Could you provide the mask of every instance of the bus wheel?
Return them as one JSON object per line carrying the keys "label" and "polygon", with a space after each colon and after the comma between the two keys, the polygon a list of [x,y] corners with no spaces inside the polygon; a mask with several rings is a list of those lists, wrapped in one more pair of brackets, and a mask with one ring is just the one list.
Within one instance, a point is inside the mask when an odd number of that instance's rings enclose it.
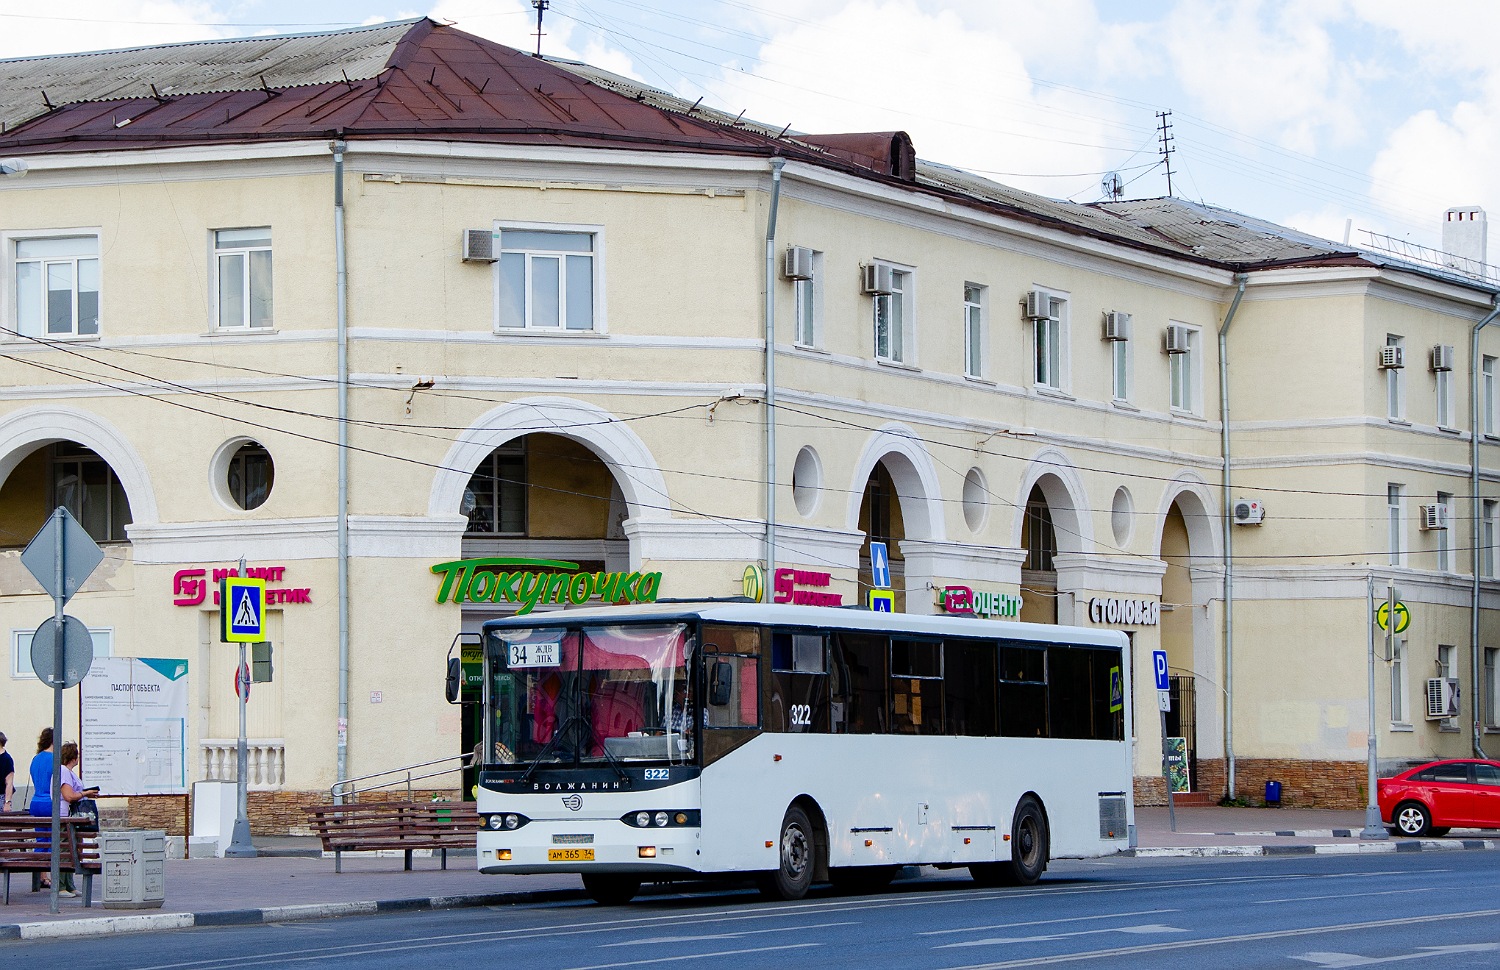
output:
{"label": "bus wheel", "polygon": [[779,855],[780,864],[778,869],[762,875],[758,881],[762,894],[774,899],[793,900],[804,898],[811,885],[814,868],[814,842],[812,825],[804,810],[794,805],[787,810],[781,827]]}
{"label": "bus wheel", "polygon": [[1032,796],[1023,797],[1017,806],[1013,820],[1011,845],[1012,857],[1010,862],[976,864],[969,866],[972,877],[981,885],[1031,885],[1037,882],[1049,861],[1049,835],[1046,820],[1040,803]]}
{"label": "bus wheel", "polygon": [[641,878],[624,874],[606,873],[583,874],[582,879],[585,890],[591,899],[602,905],[622,905],[630,902],[638,892],[641,885]]}
{"label": "bus wheel", "polygon": [[871,894],[883,891],[890,885],[899,870],[899,866],[861,866],[859,867],[843,867],[830,870],[830,882],[837,891],[848,894]]}

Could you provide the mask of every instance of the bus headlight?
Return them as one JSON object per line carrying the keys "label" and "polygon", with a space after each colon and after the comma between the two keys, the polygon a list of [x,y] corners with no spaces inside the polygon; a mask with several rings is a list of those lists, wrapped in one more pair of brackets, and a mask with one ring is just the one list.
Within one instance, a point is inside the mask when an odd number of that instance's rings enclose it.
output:
{"label": "bus headlight", "polygon": [[668,814],[664,811],[658,811],[655,815],[654,819],[655,823],[658,827],[665,827],[668,823],[669,819]]}
{"label": "bus headlight", "polygon": [[651,817],[650,813],[642,811],[637,813],[635,817],[635,824],[639,827],[648,827],[651,822]]}
{"label": "bus headlight", "polygon": [[494,831],[505,830],[515,830],[528,824],[531,820],[527,816],[516,813],[481,814],[481,823],[484,828]]}
{"label": "bus headlight", "polygon": [[506,828],[513,830],[519,827],[521,823],[519,815],[514,814],[508,814],[505,816],[504,823]]}
{"label": "bus headlight", "polygon": [[486,822],[487,827],[493,830],[497,830],[501,828],[503,824],[502,816],[498,815],[489,815]]}

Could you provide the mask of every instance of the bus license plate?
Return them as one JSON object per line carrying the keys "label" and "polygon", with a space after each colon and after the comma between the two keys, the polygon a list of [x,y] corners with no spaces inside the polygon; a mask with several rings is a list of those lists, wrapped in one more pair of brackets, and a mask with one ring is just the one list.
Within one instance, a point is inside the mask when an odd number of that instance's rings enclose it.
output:
{"label": "bus license plate", "polygon": [[556,848],[548,850],[548,861],[561,861],[565,862],[580,861],[594,861],[594,850],[590,848]]}

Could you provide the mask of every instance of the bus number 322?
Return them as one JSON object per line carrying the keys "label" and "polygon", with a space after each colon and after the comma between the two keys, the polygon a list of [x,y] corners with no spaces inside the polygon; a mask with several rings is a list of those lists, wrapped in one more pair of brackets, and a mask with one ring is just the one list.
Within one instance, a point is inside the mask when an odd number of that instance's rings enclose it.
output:
{"label": "bus number 322", "polygon": [[806,727],[811,726],[812,721],[811,706],[806,704],[792,704],[789,710],[791,727]]}

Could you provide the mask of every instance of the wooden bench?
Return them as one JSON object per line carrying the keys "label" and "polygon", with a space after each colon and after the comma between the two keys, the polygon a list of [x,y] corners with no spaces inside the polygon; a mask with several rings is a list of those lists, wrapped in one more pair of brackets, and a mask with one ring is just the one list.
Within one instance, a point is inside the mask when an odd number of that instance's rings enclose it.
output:
{"label": "wooden bench", "polygon": [[411,871],[413,851],[424,849],[440,851],[443,869],[447,868],[448,848],[475,848],[480,821],[473,802],[429,802],[399,801],[315,806],[306,809],[310,825],[321,840],[323,850],[335,853],[335,872],[341,872],[342,851],[401,850],[404,854],[404,870]]}
{"label": "wooden bench", "polygon": [[[28,872],[32,874],[33,887],[39,885],[41,876],[50,871],[52,862],[50,847],[50,818],[38,818],[22,813],[0,814],[0,874],[3,878],[5,905],[10,904],[10,877],[13,872]],[[59,871],[71,871],[81,878],[83,905],[87,909],[92,903],[92,877],[101,871],[97,827],[92,819],[77,819],[69,817],[61,819]]]}

